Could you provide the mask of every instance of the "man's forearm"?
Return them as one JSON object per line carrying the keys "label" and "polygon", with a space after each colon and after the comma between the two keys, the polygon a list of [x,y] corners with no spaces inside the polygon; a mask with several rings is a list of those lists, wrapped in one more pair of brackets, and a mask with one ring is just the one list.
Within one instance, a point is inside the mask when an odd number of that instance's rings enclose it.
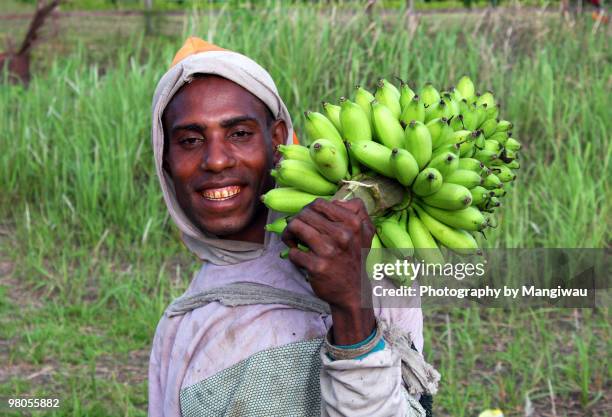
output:
{"label": "man's forearm", "polygon": [[352,345],[361,342],[370,336],[375,329],[376,323],[374,312],[372,308],[362,308],[358,306],[346,309],[336,308],[332,306],[331,309],[333,325],[332,330],[333,340],[329,341],[336,345]]}

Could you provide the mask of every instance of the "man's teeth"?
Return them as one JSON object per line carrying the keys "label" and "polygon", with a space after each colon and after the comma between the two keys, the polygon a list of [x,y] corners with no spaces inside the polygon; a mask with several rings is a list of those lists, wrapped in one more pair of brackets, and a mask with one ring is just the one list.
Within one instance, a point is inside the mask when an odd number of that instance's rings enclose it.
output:
{"label": "man's teeth", "polygon": [[223,200],[232,197],[237,194],[241,191],[241,186],[228,186],[220,188],[212,189],[206,189],[203,193],[204,198],[211,200]]}

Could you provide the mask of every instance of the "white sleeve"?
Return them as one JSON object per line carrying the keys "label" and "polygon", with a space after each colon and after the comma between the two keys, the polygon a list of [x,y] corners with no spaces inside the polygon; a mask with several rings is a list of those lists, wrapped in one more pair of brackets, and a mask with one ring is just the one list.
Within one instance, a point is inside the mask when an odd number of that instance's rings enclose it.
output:
{"label": "white sleeve", "polygon": [[414,397],[410,396],[403,386],[401,371],[401,361],[400,356],[386,345],[383,350],[371,353],[362,359],[344,360],[332,360],[327,356],[325,349],[321,349],[322,364],[320,377],[322,417],[425,417],[425,411]]}
{"label": "white sleeve", "polygon": [[161,379],[161,358],[159,342],[159,333],[156,331],[152,347],[149,364],[148,375],[148,417],[163,417],[163,404],[164,394]]}

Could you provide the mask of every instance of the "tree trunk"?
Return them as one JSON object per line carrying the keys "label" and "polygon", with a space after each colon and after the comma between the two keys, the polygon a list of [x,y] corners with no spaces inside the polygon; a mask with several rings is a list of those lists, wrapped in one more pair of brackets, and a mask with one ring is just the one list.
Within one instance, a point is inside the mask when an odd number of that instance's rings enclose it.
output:
{"label": "tree trunk", "polygon": [[406,5],[407,13],[411,15],[414,14],[414,0],[406,0]]}
{"label": "tree trunk", "polygon": [[153,16],[153,0],[144,0],[144,6],[145,8],[143,16],[144,16],[145,31],[145,35],[152,35],[153,33],[153,20],[152,22]]}
{"label": "tree trunk", "polygon": [[369,21],[372,21],[373,17],[373,9],[376,2],[376,0],[368,0],[366,4],[365,11]]}
{"label": "tree trunk", "polygon": [[30,52],[35,43],[38,38],[39,31],[47,18],[60,3],[60,0],[52,0],[47,3],[40,1],[37,2],[36,10],[30,24],[27,32],[21,45],[17,51],[10,47],[6,53],[0,53],[0,71],[6,66],[8,71],[10,82],[20,82],[24,84],[28,84],[30,77]]}

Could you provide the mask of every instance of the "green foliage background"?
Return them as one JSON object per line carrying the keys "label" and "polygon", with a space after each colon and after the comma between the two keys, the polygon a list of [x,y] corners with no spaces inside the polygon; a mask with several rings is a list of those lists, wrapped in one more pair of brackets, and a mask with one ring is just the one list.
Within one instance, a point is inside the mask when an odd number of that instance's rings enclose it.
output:
{"label": "green foliage background", "polygon": [[[162,201],[154,169],[149,138],[152,90],[186,35],[192,33],[251,56],[270,71],[301,132],[301,110],[317,109],[322,100],[334,102],[360,84],[372,89],[377,78],[399,76],[417,88],[429,80],[443,88],[468,73],[481,90],[491,89],[502,102],[502,117],[515,122],[514,135],[525,144],[519,180],[501,211],[500,226],[486,237],[489,247],[610,247],[610,88],[612,82],[609,28],[582,19],[570,27],[551,14],[495,14],[491,16],[433,15],[407,25],[401,13],[376,13],[373,23],[361,14],[268,3],[269,7],[251,10],[222,7],[214,13],[193,14],[186,24],[160,20],[156,37],[140,35],[141,20],[129,20],[129,36],[109,29],[83,31],[89,35],[59,55],[42,48],[35,65],[36,74],[29,87],[0,84],[0,260],[8,269],[0,284],[0,356],[9,376],[0,379],[0,397],[17,395],[60,396],[63,407],[50,415],[67,416],[145,415],[147,355],[155,326],[166,305],[183,291],[199,265],[181,246]],[[509,415],[523,415],[526,396],[538,410],[550,410],[551,391],[557,400],[558,415],[597,415],[610,401],[610,323],[607,309],[577,311],[559,310],[507,311],[470,309],[426,312],[426,355],[443,373],[443,386],[436,400],[438,415],[469,416],[488,406],[500,406]],[[171,25],[172,36],[160,30]]]}

